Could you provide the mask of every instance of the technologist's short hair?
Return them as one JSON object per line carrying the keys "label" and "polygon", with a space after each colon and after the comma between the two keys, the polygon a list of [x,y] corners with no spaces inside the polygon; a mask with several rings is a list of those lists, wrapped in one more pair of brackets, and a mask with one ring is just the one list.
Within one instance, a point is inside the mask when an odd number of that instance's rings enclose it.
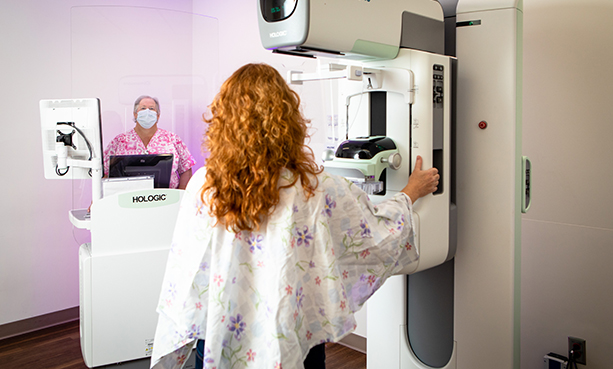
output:
{"label": "technologist's short hair", "polygon": [[146,98],[152,99],[155,102],[156,108],[157,113],[160,114],[160,106],[159,102],[157,98],[146,95],[141,95],[143,96],[138,97],[135,102],[134,105],[134,113],[137,113],[137,108],[141,101]]}

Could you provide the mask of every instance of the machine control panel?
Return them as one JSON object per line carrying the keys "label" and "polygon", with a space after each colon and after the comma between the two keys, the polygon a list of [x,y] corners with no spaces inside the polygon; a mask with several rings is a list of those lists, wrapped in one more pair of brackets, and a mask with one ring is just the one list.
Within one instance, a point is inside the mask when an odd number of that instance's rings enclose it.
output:
{"label": "machine control panel", "polygon": [[441,176],[441,180],[435,195],[440,194],[444,191],[442,178],[443,168],[443,140],[444,134],[443,130],[444,122],[444,84],[445,80],[444,73],[444,66],[439,64],[433,64],[432,70],[433,74],[432,82],[433,90],[433,114],[432,118],[433,136],[433,166],[437,168]]}
{"label": "machine control panel", "polygon": [[[444,90],[443,84],[444,78],[444,66],[436,64],[433,67],[433,98],[434,108],[438,107],[437,104],[443,104]],[[442,110],[442,105],[440,107]]]}

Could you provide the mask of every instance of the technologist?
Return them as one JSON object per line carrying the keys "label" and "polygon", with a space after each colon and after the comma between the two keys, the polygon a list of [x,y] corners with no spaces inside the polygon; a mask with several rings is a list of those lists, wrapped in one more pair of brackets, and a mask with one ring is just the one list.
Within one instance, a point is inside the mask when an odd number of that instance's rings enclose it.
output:
{"label": "technologist", "polygon": [[178,135],[158,127],[160,112],[159,101],[154,97],[143,95],[136,99],[133,112],[135,125],[134,129],[116,136],[109,144],[104,152],[104,172],[109,174],[109,163],[111,155],[136,155],[159,154],[173,154],[172,172],[169,187],[175,189],[185,189],[192,175],[192,168],[196,163],[185,144]]}
{"label": "technologist", "polygon": [[388,278],[419,258],[414,245],[413,202],[437,189],[439,178],[436,168],[421,170],[422,158],[418,158],[405,189],[375,206],[363,191],[346,179],[323,172],[305,142],[309,121],[300,113],[300,99],[275,69],[265,64],[248,64],[236,71],[223,85],[210,107],[211,116],[205,142],[210,152],[205,167],[197,171],[187,187],[178,217],[158,305],[159,318],[151,364],[154,369],[177,369],[183,366],[197,341],[201,367],[217,369],[247,366],[257,368],[325,368],[325,342],[337,342],[356,328],[354,314]]}

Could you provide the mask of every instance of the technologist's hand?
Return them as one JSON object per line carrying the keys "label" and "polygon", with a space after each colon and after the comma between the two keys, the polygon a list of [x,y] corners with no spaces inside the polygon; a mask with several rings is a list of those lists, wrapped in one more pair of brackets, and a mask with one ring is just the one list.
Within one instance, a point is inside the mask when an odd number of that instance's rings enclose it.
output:
{"label": "technologist's hand", "polygon": [[411,175],[410,175],[408,183],[402,191],[403,192],[408,195],[413,203],[418,199],[437,190],[437,185],[438,187],[440,177],[436,168],[431,168],[426,170],[422,170],[423,160],[421,156],[417,156],[414,169]]}

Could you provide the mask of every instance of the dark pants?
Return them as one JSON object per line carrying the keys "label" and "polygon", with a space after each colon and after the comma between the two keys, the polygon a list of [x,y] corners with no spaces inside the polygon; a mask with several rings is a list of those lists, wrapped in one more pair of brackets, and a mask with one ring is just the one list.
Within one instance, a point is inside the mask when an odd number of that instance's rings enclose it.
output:
{"label": "dark pants", "polygon": [[[309,352],[304,362],[305,369],[325,369],[325,361],[326,357],[325,352],[325,344],[319,344],[321,345],[314,346]],[[195,369],[203,369],[204,340],[198,340],[197,344],[196,355]]]}
{"label": "dark pants", "polygon": [[323,343],[313,347],[309,352],[305,360],[304,361],[304,365],[305,369],[325,369],[325,362],[326,358],[325,349],[325,345]]}

